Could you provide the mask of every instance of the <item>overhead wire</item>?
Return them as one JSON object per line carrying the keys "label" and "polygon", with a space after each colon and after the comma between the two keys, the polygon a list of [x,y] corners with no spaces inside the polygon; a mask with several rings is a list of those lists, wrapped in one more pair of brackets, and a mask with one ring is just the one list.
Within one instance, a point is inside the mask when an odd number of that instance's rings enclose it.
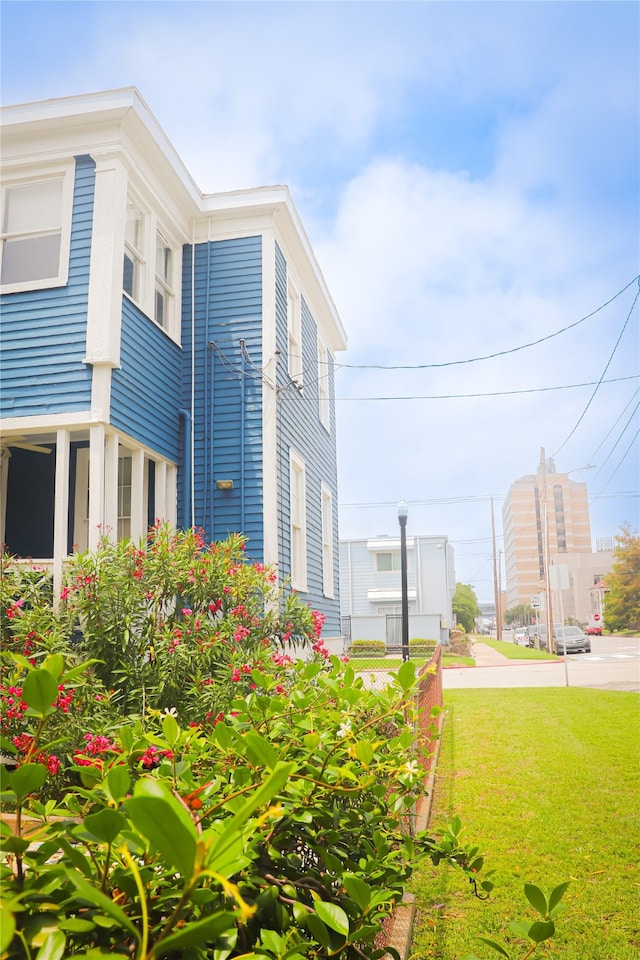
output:
{"label": "overhead wire", "polygon": [[594,316],[611,304],[620,296],[635,282],[640,281],[640,274],[631,279],[626,285],[607,301],[585,316],[562,328],[536,340],[511,348],[490,354],[459,360],[448,361],[437,363],[405,364],[399,365],[371,364],[337,364],[336,369],[407,370],[433,369],[468,364],[488,360],[522,351],[538,345],[554,338],[578,326]]}
{"label": "overhead wire", "polygon": [[630,319],[636,304],[640,295],[640,278],[638,278],[638,289],[626,319],[619,334],[613,349],[608,359],[600,378],[597,383],[593,392],[582,413],[572,429],[561,445],[551,455],[555,457],[566,445],[571,438],[575,433],[587,412],[596,395],[599,388],[604,379],[607,370],[616,352]]}

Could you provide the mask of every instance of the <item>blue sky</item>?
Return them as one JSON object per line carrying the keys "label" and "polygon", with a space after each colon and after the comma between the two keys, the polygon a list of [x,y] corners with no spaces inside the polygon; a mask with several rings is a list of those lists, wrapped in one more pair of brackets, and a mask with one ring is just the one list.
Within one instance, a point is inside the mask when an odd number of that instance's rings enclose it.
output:
{"label": "blue sky", "polygon": [[136,85],[204,193],[285,182],[289,184],[350,339],[348,350],[338,357],[337,398],[341,537],[397,533],[396,503],[409,502],[409,534],[447,534],[455,544],[457,580],[472,583],[480,600],[493,599],[491,499],[501,548],[501,502],[512,481],[535,470],[542,446],[573,479],[588,481],[593,538],[615,535],[623,521],[639,528],[639,302],[640,244],[640,5],[629,2],[220,2],[17,2],[2,0],[2,102],[7,104]]}

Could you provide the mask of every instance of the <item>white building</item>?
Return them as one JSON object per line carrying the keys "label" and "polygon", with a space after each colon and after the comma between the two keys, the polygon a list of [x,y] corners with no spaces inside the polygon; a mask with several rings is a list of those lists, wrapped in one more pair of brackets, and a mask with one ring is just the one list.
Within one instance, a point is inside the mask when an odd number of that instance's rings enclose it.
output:
{"label": "white building", "polygon": [[[390,645],[400,645],[402,591],[401,586],[401,539],[385,536],[371,539],[341,540],[340,545],[340,590],[342,630],[349,642],[357,639],[384,640]],[[407,536],[407,574],[409,625],[409,639],[424,638],[447,644],[453,623],[452,603],[456,584],[453,548],[446,536]]]}

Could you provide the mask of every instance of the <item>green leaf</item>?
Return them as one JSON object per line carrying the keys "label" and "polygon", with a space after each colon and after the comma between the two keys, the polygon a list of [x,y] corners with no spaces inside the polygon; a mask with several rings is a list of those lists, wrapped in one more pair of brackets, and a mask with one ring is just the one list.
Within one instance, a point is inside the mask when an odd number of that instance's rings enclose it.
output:
{"label": "green leaf", "polygon": [[540,943],[548,939],[554,935],[555,931],[555,925],[553,921],[537,921],[530,926],[528,935],[530,939],[536,943]]}
{"label": "green leaf", "polygon": [[320,735],[317,731],[313,731],[308,733],[303,736],[303,741],[304,745],[308,750],[312,750],[316,748],[320,742]]}
{"label": "green leaf", "polygon": [[349,920],[347,915],[341,907],[335,904],[320,900],[314,903],[315,912],[322,922],[327,926],[345,937],[348,937],[349,931]]}
{"label": "green leaf", "polygon": [[2,907],[2,921],[0,924],[0,954],[5,955],[14,936],[16,927],[15,917],[9,906]]}
{"label": "green leaf", "polygon": [[106,784],[110,797],[113,801],[118,802],[126,797],[131,787],[131,777],[126,767],[122,764],[117,764],[109,769],[106,778]]}
{"label": "green leaf", "polygon": [[529,939],[529,931],[532,924],[528,921],[519,920],[521,921],[512,921],[509,925],[510,932],[517,936],[527,939]]}
{"label": "green leaf", "polygon": [[47,713],[58,694],[58,682],[47,669],[37,669],[31,671],[24,680],[22,691],[22,698],[34,712],[41,716]]}
{"label": "green leaf", "polygon": [[524,888],[525,896],[534,909],[543,917],[547,915],[548,908],[546,898],[542,890],[533,884],[525,883]]}
{"label": "green leaf", "polygon": [[230,829],[236,829],[247,821],[253,812],[259,807],[271,801],[287,781],[295,766],[293,762],[276,764],[271,774],[255,793],[250,796],[240,809],[236,813],[228,825]]}
{"label": "green leaf", "polygon": [[396,675],[403,691],[406,692],[411,689],[415,682],[415,664],[409,660],[405,660],[399,668]]}
{"label": "green leaf", "polygon": [[355,752],[357,757],[363,764],[368,765],[371,761],[374,754],[374,750],[372,744],[368,741],[360,741],[355,744]]}
{"label": "green leaf", "polygon": [[137,783],[134,789],[134,796],[125,802],[126,809],[136,827],[147,839],[155,851],[159,852],[167,862],[176,868],[186,880],[192,876],[195,864],[197,836],[196,829],[188,810],[179,802],[161,781],[144,778]]}
{"label": "green leaf", "polygon": [[10,774],[0,775],[3,783],[3,788],[8,788],[15,792],[18,798],[22,800],[30,794],[39,791],[44,784],[47,778],[47,769],[43,764],[35,763],[28,763],[20,766]]}
{"label": "green leaf", "polygon": [[91,904],[98,907],[103,912],[115,920],[120,925],[121,929],[126,930],[135,937],[138,942],[139,934],[137,929],[124,911],[109,897],[74,870],[65,868],[64,873],[78,891],[81,897]]}
{"label": "green leaf", "polygon": [[571,882],[567,881],[555,887],[552,891],[549,897],[549,914],[557,907]]}
{"label": "green leaf", "polygon": [[43,664],[43,668],[45,669],[53,676],[57,683],[59,683],[64,669],[64,657],[60,654],[49,654]]}
{"label": "green leaf", "polygon": [[329,932],[326,927],[315,913],[311,913],[307,917],[306,921],[309,932],[323,947],[328,948],[330,944],[330,937]]}
{"label": "green leaf", "polygon": [[509,960],[509,955],[503,947],[499,944],[489,939],[482,937],[478,937],[479,940],[484,943],[502,956],[506,957]]}
{"label": "green leaf", "polygon": [[368,884],[357,875],[349,874],[345,874],[343,878],[342,883],[349,896],[363,912],[368,908],[371,898],[371,889]]}
{"label": "green leaf", "polygon": [[187,924],[178,931],[169,935],[158,944],[153,951],[154,957],[160,957],[173,950],[183,950],[188,947],[207,944],[235,928],[235,916],[229,912],[221,913]]}
{"label": "green leaf", "polygon": [[249,731],[244,733],[241,739],[246,748],[246,754],[250,762],[259,766],[265,766],[273,771],[278,761],[278,755],[270,742],[255,732]]}
{"label": "green leaf", "polygon": [[162,721],[162,728],[164,736],[171,747],[174,747],[178,740],[180,735],[180,729],[176,718],[170,714],[165,714]]}
{"label": "green leaf", "polygon": [[111,808],[104,808],[96,813],[87,815],[84,819],[84,827],[99,840],[105,843],[112,844],[120,832],[128,825],[125,817],[117,811]]}
{"label": "green leaf", "polygon": [[36,955],[35,960],[62,960],[64,954],[66,943],[66,937],[62,931],[58,930],[50,933]]}

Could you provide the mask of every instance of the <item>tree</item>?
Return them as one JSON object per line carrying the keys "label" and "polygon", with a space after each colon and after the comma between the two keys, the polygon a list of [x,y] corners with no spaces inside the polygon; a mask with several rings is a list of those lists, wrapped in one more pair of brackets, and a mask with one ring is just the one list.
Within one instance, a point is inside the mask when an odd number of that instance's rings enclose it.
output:
{"label": "tree", "polygon": [[640,536],[632,531],[630,525],[624,524],[621,528],[621,532],[616,538],[616,546],[614,550],[615,561],[612,569],[605,579],[609,589],[605,599],[604,622],[607,629],[611,631],[628,629],[633,630],[640,630]]}
{"label": "tree", "polygon": [[533,612],[531,606],[528,604],[520,604],[505,611],[504,620],[507,625],[515,624],[519,626],[528,625],[531,621],[531,617]]}
{"label": "tree", "polygon": [[459,624],[461,624],[467,633],[472,632],[474,628],[476,618],[480,612],[476,595],[472,587],[467,584],[457,583],[455,592],[452,603],[452,608]]}

